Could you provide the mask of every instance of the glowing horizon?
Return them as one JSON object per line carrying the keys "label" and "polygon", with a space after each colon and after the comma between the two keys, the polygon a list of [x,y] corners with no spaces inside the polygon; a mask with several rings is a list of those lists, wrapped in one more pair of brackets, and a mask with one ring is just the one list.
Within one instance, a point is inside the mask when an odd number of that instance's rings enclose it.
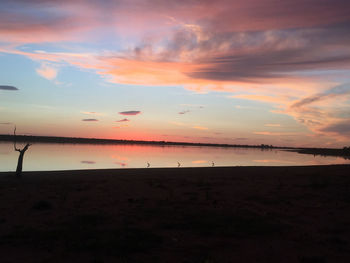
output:
{"label": "glowing horizon", "polygon": [[303,147],[342,147],[350,144],[350,6],[347,0],[288,0],[284,1],[266,0],[234,0],[173,2],[149,0],[81,0],[75,1],[31,0],[4,0],[0,5],[0,134],[11,134],[15,123],[19,134],[159,141],[173,141],[238,144],[262,144]]}

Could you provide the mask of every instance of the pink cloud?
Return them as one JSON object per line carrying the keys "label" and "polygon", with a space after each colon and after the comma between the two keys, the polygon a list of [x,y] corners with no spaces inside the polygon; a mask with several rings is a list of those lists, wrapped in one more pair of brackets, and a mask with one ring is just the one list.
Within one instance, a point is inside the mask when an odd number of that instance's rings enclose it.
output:
{"label": "pink cloud", "polygon": [[50,80],[54,80],[56,77],[58,72],[57,68],[51,65],[44,63],[43,63],[40,68],[36,69],[36,72],[41,76],[45,78]]}
{"label": "pink cloud", "polygon": [[[283,1],[269,0],[238,0],[233,3],[229,0],[207,1],[177,1],[138,0],[136,5],[127,0],[113,1],[55,1],[51,0],[33,1],[14,0],[0,2],[0,38],[4,41],[0,46],[0,52],[26,56],[43,65],[36,70],[39,75],[51,80],[56,78],[59,66],[67,64],[86,69],[93,70],[107,81],[117,83],[148,85],[180,85],[189,90],[202,93],[210,91],[236,93],[232,98],[265,102],[275,107],[271,112],[290,115],[312,132],[332,136],[344,135],[347,127],[342,125],[346,118],[344,112],[350,108],[343,100],[348,98],[348,94],[322,94],[331,83],[326,77],[315,77],[315,72],[343,70],[348,73],[350,66],[349,46],[350,22],[348,13],[350,2],[345,0],[287,0]],[[85,52],[84,43],[94,44],[103,42],[107,39],[117,39],[119,44],[117,48],[104,51]],[[68,46],[69,52],[57,52],[31,51],[22,47],[29,43],[43,44],[51,43],[56,47]],[[140,111],[128,111],[119,113],[128,116],[140,114]],[[336,102],[341,103],[342,110],[337,109]],[[75,41],[75,49],[68,45]],[[133,23],[130,28],[130,17]]]}

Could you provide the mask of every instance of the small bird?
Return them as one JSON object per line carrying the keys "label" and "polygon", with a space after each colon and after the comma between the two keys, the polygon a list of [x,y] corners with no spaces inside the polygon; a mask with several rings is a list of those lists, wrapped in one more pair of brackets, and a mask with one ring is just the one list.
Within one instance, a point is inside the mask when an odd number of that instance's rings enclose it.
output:
{"label": "small bird", "polygon": [[216,166],[215,165],[213,161],[212,162],[212,167]]}
{"label": "small bird", "polygon": [[178,167],[182,166],[181,165],[178,161]]}
{"label": "small bird", "polygon": [[150,166],[150,163],[148,161],[147,163],[147,168],[151,167]]}

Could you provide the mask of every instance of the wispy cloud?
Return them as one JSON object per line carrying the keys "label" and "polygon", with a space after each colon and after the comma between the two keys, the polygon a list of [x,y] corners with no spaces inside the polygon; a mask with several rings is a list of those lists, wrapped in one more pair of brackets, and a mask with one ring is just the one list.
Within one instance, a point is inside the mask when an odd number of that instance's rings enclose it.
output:
{"label": "wispy cloud", "polygon": [[89,122],[97,122],[98,120],[99,119],[90,118],[88,119],[82,119],[82,121]]}
{"label": "wispy cloud", "polygon": [[0,122],[0,125],[12,125],[14,123],[8,122]]}
{"label": "wispy cloud", "polygon": [[293,103],[290,107],[293,108],[298,108],[306,106],[313,103],[332,98],[344,95],[350,94],[350,84],[343,84],[327,90],[325,92],[313,95],[302,99],[298,101]]}
{"label": "wispy cloud", "polygon": [[195,129],[202,130],[208,130],[209,128],[201,126],[194,126],[191,128]]}
{"label": "wispy cloud", "polygon": [[132,116],[141,114],[141,111],[122,111],[124,112],[119,112],[119,114],[128,116]]}
{"label": "wispy cloud", "polygon": [[286,108],[285,112],[307,127],[316,134],[321,134],[335,137],[339,139],[350,138],[350,136],[347,130],[348,116],[348,112],[350,112],[350,105],[347,103],[350,98],[350,84],[342,84],[326,90],[323,92],[305,97],[291,103],[289,107]]}
{"label": "wispy cloud", "polygon": [[19,89],[13,86],[4,85],[0,85],[0,90],[14,91],[19,90]]}

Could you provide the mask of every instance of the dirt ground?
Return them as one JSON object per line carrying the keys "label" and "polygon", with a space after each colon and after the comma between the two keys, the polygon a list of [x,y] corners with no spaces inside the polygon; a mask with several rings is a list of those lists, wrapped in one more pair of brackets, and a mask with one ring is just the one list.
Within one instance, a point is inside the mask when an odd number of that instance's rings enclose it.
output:
{"label": "dirt ground", "polygon": [[350,165],[336,165],[332,166],[291,167],[233,167],[95,170],[48,172],[26,172],[20,179],[9,173],[0,173],[0,262],[125,262],[214,263],[237,262],[298,262],[303,263],[350,262]]}

